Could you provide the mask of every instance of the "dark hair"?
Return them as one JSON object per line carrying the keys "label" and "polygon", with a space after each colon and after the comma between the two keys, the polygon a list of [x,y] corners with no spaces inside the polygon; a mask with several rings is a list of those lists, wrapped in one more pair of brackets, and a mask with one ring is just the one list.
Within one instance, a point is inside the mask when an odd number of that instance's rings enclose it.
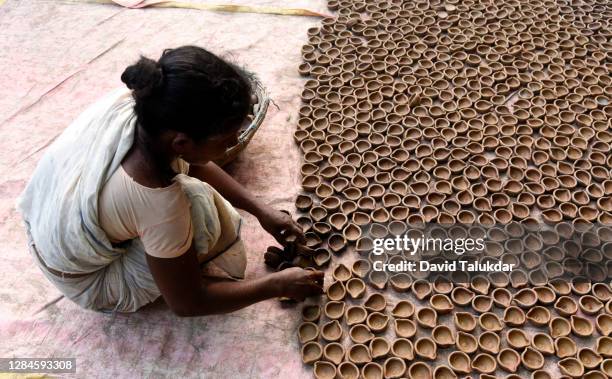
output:
{"label": "dark hair", "polygon": [[250,108],[251,90],[250,81],[242,70],[202,48],[195,46],[185,46],[177,48],[165,50],[158,62],[141,56],[138,62],[126,68],[120,78],[133,92],[137,120],[147,133],[154,136],[165,130],[174,130],[183,132],[195,140],[201,140],[212,136],[224,134],[238,126],[247,116]]}

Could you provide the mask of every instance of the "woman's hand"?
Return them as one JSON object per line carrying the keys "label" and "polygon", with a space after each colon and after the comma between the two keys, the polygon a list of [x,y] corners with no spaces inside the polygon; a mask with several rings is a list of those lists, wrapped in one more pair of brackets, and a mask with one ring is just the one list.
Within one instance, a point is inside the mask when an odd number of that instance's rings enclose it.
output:
{"label": "woman's hand", "polygon": [[323,292],[323,281],[324,273],[321,271],[312,271],[296,267],[292,267],[278,272],[272,275],[274,279],[275,292],[281,297],[287,297],[298,301],[302,301],[307,297],[318,295]]}
{"label": "woman's hand", "polygon": [[262,227],[275,238],[277,242],[284,246],[286,245],[286,240],[288,236],[293,236],[300,240],[303,236],[303,232],[299,224],[293,220],[289,214],[266,206],[262,211],[259,212],[258,219]]}

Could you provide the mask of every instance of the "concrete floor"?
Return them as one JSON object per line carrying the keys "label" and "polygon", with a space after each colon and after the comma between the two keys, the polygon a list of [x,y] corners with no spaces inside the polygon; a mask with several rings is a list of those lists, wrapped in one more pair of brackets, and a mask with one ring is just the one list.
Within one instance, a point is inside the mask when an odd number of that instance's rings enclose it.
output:
{"label": "concrete floor", "polygon": [[[230,168],[230,172],[253,193],[278,208],[293,209],[293,199],[299,186],[299,153],[292,140],[302,82],[297,73],[301,45],[306,41],[306,30],[318,22],[316,18],[254,14],[232,14],[180,9],[155,9],[131,10],[109,5],[75,3],[52,0],[10,0],[0,3],[0,65],[5,70],[0,78],[0,254],[3,258],[0,267],[0,357],[76,357],[78,370],[76,377],[222,377],[226,378],[275,377],[311,377],[311,372],[301,364],[295,330],[299,320],[299,307],[284,308],[275,300],[266,301],[230,315],[185,319],[176,318],[161,301],[131,315],[106,315],[83,310],[64,299],[54,302],[60,294],[44,277],[28,254],[20,218],[14,208],[15,202],[45,149],[82,110],[108,91],[122,85],[119,78],[124,68],[142,54],[156,59],[164,48],[195,44],[227,57],[257,73],[268,88],[279,109],[271,105],[266,121],[244,154]],[[250,251],[247,278],[265,274],[262,253],[274,240],[262,231],[253,217],[245,215],[244,239]],[[324,1],[296,0],[290,6],[324,12]],[[289,6],[278,0],[243,0],[243,4],[267,6]]]}

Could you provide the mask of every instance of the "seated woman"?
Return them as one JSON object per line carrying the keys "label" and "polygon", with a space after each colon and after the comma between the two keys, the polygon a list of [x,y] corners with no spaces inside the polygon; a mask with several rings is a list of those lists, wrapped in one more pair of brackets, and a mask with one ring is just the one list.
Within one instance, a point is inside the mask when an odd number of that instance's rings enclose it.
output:
{"label": "seated woman", "polygon": [[251,87],[245,73],[202,48],[185,46],[165,51],[158,62],[143,57],[125,70],[121,78],[130,90],[115,91],[85,111],[48,149],[19,200],[18,207],[24,218],[31,252],[47,278],[68,298],[85,308],[94,310],[132,312],[161,296],[178,316],[192,316],[230,312],[268,298],[287,297],[298,299],[321,293],[322,273],[293,268],[251,280],[211,280],[203,278],[201,266],[225,277],[243,279],[246,265],[245,250],[239,235],[241,220],[233,205],[256,216],[262,226],[282,244],[288,236],[300,237],[301,229],[287,214],[273,209],[257,199],[211,161],[223,156],[226,150],[237,143],[237,135],[251,108]]}

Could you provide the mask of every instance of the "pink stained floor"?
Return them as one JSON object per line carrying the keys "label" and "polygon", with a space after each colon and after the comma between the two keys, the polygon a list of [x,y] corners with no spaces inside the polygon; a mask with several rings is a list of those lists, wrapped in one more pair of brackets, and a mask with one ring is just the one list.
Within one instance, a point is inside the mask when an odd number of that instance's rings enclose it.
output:
{"label": "pink stained floor", "polygon": [[[78,370],[76,377],[153,377],[209,377],[230,378],[311,377],[311,371],[302,365],[295,330],[299,320],[299,307],[282,307],[277,300],[266,301],[229,315],[184,319],[176,318],[163,303],[158,302],[135,314],[114,316],[82,310],[64,298],[54,303],[60,294],[43,276],[28,254],[20,218],[14,208],[15,202],[45,149],[85,107],[110,90],[122,85],[119,78],[125,66],[136,60],[140,54],[157,58],[164,48],[190,44],[200,45],[225,56],[257,73],[280,109],[271,106],[266,121],[245,152],[230,168],[230,173],[255,194],[277,208],[293,209],[293,200],[299,185],[299,153],[292,140],[302,82],[297,73],[301,45],[306,41],[306,30],[318,22],[315,18],[253,14],[233,14],[177,9],[130,10],[108,5],[73,3],[51,0],[9,0],[0,5],[0,66],[4,68],[0,80],[0,271],[0,357],[76,357]],[[256,219],[246,214],[243,235],[250,253],[247,277],[251,278],[266,273],[261,253],[274,241],[260,229]],[[281,1],[243,0],[241,4],[268,6],[288,6],[325,12],[323,0],[297,0],[289,4]]]}

